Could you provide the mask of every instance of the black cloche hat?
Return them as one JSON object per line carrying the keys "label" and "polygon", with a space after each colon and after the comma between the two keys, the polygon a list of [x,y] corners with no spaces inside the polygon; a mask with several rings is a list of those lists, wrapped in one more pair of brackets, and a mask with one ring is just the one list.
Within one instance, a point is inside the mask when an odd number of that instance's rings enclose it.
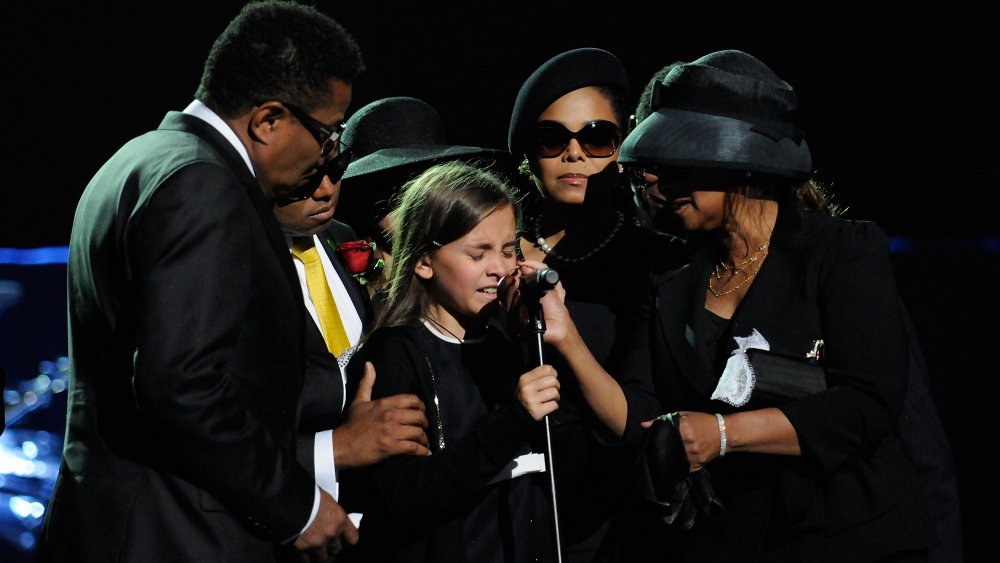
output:
{"label": "black cloche hat", "polygon": [[508,147],[511,154],[519,158],[524,152],[528,134],[540,114],[557,99],[572,91],[589,86],[606,86],[627,96],[628,82],[626,71],[620,60],[608,51],[595,48],[579,48],[562,53],[550,59],[533,72],[521,87],[515,102],[509,127]]}

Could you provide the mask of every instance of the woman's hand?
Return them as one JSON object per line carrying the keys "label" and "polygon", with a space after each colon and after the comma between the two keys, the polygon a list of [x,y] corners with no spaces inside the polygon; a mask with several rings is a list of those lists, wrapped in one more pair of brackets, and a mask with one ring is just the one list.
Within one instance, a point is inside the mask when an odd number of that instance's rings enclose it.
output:
{"label": "woman's hand", "polygon": [[[541,306],[546,330],[544,334],[544,341],[549,344],[558,345],[566,339],[572,320],[564,304],[565,290],[559,281],[552,290],[546,291],[539,301]],[[523,260],[519,262],[520,276],[520,284],[527,278],[536,275],[538,271],[547,267],[543,262]]]}
{"label": "woman's hand", "polygon": [[714,414],[686,411],[680,411],[678,429],[687,454],[691,472],[698,471],[719,455],[721,446],[721,437],[718,420]]}
{"label": "woman's hand", "polygon": [[556,370],[551,365],[541,365],[522,375],[519,379],[517,389],[517,398],[534,420],[539,421],[549,414],[557,410],[560,397],[559,390],[560,385],[557,376]]}
{"label": "woman's hand", "polygon": [[[725,414],[724,423],[727,437],[726,444],[726,452],[748,452],[778,455],[799,456],[801,451],[796,431],[781,409],[771,408]],[[679,411],[678,429],[692,472],[700,470],[711,461],[720,456],[722,434],[718,418],[715,414],[686,411]],[[640,426],[648,429],[654,421],[643,421]]]}

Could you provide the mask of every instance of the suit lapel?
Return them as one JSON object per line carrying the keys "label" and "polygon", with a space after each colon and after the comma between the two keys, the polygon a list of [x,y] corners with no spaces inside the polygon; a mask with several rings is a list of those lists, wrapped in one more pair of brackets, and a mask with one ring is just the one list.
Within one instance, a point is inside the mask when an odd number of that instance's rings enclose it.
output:
{"label": "suit lapel", "polygon": [[796,287],[801,285],[800,278],[803,272],[794,266],[790,257],[777,248],[773,248],[762,266],[753,283],[731,319],[729,332],[731,336],[744,337],[749,336],[755,328],[771,343],[774,336],[769,323],[785,320],[785,311],[790,303],[787,296],[795,294]]}
{"label": "suit lapel", "polygon": [[787,323],[785,311],[789,308],[791,301],[788,296],[798,294],[803,286],[802,278],[805,274],[805,255],[803,249],[799,226],[801,219],[797,212],[780,209],[768,255],[750,288],[734,314],[730,326],[732,336],[747,337],[755,328],[772,343],[776,329],[768,323]]}
{"label": "suit lapel", "polygon": [[183,131],[198,136],[213,148],[243,185],[255,209],[263,224],[269,242],[277,257],[287,281],[294,290],[300,305],[302,299],[299,282],[293,266],[285,239],[273,211],[273,204],[264,198],[261,187],[241,156],[233,146],[213,127],[201,119],[179,112],[169,112],[160,125],[158,129]]}
{"label": "suit lapel", "polygon": [[716,378],[712,373],[711,368],[699,360],[694,347],[694,337],[693,320],[698,307],[703,307],[705,290],[710,263],[710,254],[706,249],[695,255],[691,263],[677,274],[659,285],[656,304],[659,330],[667,347],[684,375],[695,389],[707,396],[713,391],[716,385]]}
{"label": "suit lapel", "polygon": [[371,314],[371,305],[364,288],[353,276],[348,270],[336,251],[337,241],[331,229],[318,234],[322,244],[323,248],[351,298],[352,302],[362,321],[362,326],[367,327]]}

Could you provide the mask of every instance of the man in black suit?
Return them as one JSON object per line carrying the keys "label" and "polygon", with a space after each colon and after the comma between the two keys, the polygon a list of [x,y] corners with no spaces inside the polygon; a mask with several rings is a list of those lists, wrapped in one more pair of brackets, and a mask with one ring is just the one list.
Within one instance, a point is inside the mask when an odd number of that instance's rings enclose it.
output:
{"label": "man in black suit", "polygon": [[[313,471],[318,485],[337,499],[339,494],[337,471],[375,463],[395,454],[428,455],[424,405],[416,395],[400,395],[369,401],[375,375],[374,369],[369,368],[359,391],[348,408],[345,393],[344,367],[374,321],[372,307],[367,291],[354,276],[339,245],[356,241],[357,237],[352,227],[333,219],[341,191],[338,174],[329,174],[308,197],[296,200],[278,199],[273,209],[294,259],[307,313],[305,378],[299,405],[299,459],[303,466]],[[342,331],[341,340],[336,343],[334,333]],[[326,310],[324,302],[333,303],[331,310]],[[313,270],[320,279],[309,279]]]}
{"label": "man in black suit", "polygon": [[306,325],[301,290],[272,209],[273,201],[312,193],[340,160],[338,129],[351,98],[351,82],[364,68],[354,39],[337,23],[313,8],[271,1],[248,4],[217,40],[209,54],[195,100],[182,112],[169,112],[158,128],[127,143],[93,177],[78,206],[71,237],[68,279],[71,374],[68,428],[59,479],[50,505],[40,550],[43,561],[272,561],[295,548],[304,556],[321,560],[358,536],[343,510],[297,462],[295,453],[296,407],[302,384]]}

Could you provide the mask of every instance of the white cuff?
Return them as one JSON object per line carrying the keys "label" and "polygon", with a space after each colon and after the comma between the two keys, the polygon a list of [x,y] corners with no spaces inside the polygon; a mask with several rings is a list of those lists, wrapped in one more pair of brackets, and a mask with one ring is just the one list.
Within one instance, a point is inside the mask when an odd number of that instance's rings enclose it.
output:
{"label": "white cuff", "polygon": [[334,457],[333,438],[333,430],[327,430],[315,433],[314,442],[314,473],[317,485],[331,495],[334,500],[339,500],[339,483],[337,477]]}
{"label": "white cuff", "polygon": [[514,479],[523,475],[531,473],[546,472],[546,462],[544,454],[531,452],[517,457],[505,466],[488,484],[493,484],[505,480]]}

